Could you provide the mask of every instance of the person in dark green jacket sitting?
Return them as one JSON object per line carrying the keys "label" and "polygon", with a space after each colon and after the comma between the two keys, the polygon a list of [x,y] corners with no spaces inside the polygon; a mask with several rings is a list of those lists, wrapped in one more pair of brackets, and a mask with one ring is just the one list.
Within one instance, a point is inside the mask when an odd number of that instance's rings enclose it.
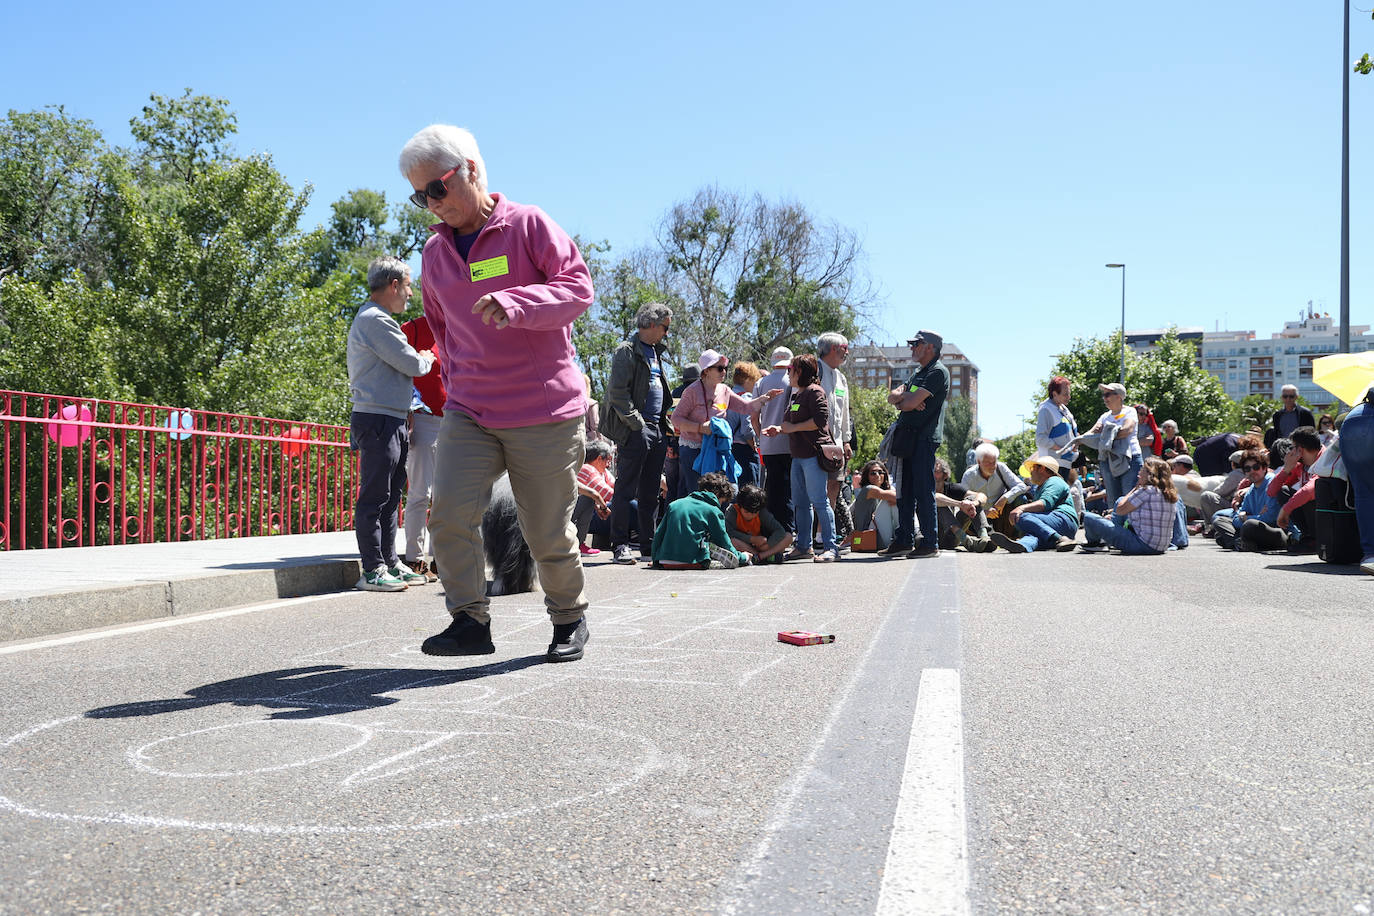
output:
{"label": "person in dark green jacket sitting", "polygon": [[713,472],[701,476],[697,483],[697,490],[670,504],[655,533],[652,546],[653,567],[664,569],[730,569],[751,564],[749,557],[734,549],[727,531],[722,507],[728,504],[734,495],[734,487],[723,473]]}

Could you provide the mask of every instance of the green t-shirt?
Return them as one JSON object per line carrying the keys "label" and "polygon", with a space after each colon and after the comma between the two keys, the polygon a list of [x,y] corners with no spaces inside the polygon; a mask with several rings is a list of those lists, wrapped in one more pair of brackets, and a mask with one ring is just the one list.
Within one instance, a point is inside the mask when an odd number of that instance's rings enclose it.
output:
{"label": "green t-shirt", "polygon": [[898,422],[903,426],[913,428],[939,443],[943,438],[944,407],[950,385],[950,372],[937,357],[930,364],[919,368],[909,377],[904,387],[906,393],[910,394],[922,389],[930,392],[923,410],[901,411]]}

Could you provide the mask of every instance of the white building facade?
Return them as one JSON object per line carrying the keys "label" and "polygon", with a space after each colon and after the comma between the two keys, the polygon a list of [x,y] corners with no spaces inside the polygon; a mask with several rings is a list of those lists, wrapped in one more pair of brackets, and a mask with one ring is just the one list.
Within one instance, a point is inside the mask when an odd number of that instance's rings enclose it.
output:
{"label": "white building facade", "polygon": [[[1254,394],[1277,399],[1285,384],[1297,385],[1300,396],[1318,408],[1326,408],[1336,399],[1312,381],[1312,359],[1339,352],[1339,326],[1329,314],[1310,313],[1300,321],[1286,322],[1283,331],[1259,339],[1253,331],[1204,332],[1200,355],[1202,367],[1221,381],[1228,396],[1237,401]],[[1374,347],[1374,338],[1368,325],[1350,325],[1351,352],[1361,352]]]}

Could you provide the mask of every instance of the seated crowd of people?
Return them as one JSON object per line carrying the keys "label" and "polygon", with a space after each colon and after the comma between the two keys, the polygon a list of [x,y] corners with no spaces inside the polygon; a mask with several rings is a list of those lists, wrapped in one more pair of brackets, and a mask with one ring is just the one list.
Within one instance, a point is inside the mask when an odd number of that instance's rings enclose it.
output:
{"label": "seated crowd of people", "polygon": [[[956,480],[946,459],[935,457],[933,470],[937,549],[971,552],[1116,551],[1130,555],[1160,554],[1188,547],[1193,537],[1206,537],[1231,550],[1318,551],[1317,481],[1323,476],[1341,481],[1342,492],[1350,476],[1337,448],[1341,421],[1324,415],[1319,424],[1296,402],[1296,391],[1285,390],[1285,409],[1275,414],[1270,431],[1207,437],[1199,441],[1209,467],[1202,468],[1174,419],[1159,423],[1145,404],[1130,404],[1122,383],[1099,384],[1105,410],[1082,434],[1069,408],[1070,381],[1056,376],[1037,412],[1036,451],[1016,471],[1006,464],[992,441],[978,440],[966,457],[967,470]],[[770,375],[708,349],[665,403],[678,398],[677,409],[644,422],[658,421],[666,445],[655,507],[645,514],[637,505],[626,515],[644,518],[647,527],[611,538],[617,562],[634,562],[627,544],[638,537],[643,559],[662,569],[729,568],[797,559],[831,562],[852,551],[895,556],[910,548],[892,548],[899,535],[900,464],[889,455],[891,432],[876,457],[851,474],[819,467],[820,447],[838,407],[833,392],[847,388],[839,369],[849,345],[840,335],[823,335],[817,356],[774,350]],[[607,471],[607,445],[593,440],[579,482],[582,493],[574,516],[585,555],[600,552],[584,544],[589,526],[612,515],[611,494],[620,492]],[[1361,561],[1366,572],[1374,572],[1374,550],[1360,539],[1354,486],[1344,498],[1349,522],[1330,553]],[[1088,451],[1096,451],[1097,465],[1089,469]],[[852,421],[843,426],[852,441]],[[845,460],[857,444],[849,441]]]}

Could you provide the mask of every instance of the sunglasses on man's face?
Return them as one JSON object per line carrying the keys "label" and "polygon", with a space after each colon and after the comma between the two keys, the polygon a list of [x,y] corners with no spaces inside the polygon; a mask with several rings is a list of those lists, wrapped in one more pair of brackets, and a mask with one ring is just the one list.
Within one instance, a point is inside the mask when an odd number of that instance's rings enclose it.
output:
{"label": "sunglasses on man's face", "polygon": [[1295,395],[1285,395],[1287,394],[1281,396],[1283,400],[1296,400],[1297,396]]}
{"label": "sunglasses on man's face", "polygon": [[423,189],[415,191],[408,199],[416,206],[423,209],[427,207],[427,200],[439,200],[446,196],[447,192],[446,180],[458,171],[458,167],[456,166],[438,178],[427,183]]}
{"label": "sunglasses on man's face", "polygon": [[1250,473],[1261,469],[1262,466],[1253,464],[1242,465],[1242,470],[1246,473]]}

